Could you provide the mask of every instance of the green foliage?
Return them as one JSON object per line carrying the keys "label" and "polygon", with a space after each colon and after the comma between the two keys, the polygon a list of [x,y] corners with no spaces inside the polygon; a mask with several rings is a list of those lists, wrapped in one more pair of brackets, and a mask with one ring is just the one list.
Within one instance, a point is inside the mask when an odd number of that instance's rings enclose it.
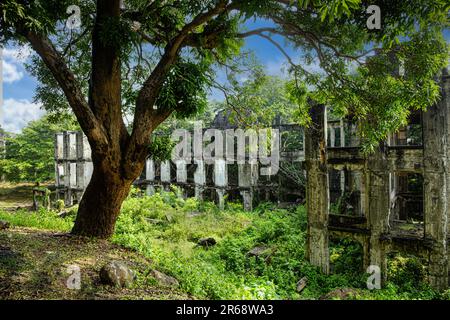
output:
{"label": "green foliage", "polygon": [[206,94],[205,90],[208,83],[207,72],[209,66],[201,63],[196,63],[184,61],[180,61],[173,66],[167,77],[156,101],[156,105],[161,108],[174,110],[174,115],[179,118],[185,118],[202,112],[206,109],[207,103]]}
{"label": "green foliage", "polygon": [[[419,109],[424,110],[439,99],[439,76],[443,67],[447,65],[449,55],[448,46],[442,35],[442,30],[449,27],[448,13],[448,3],[440,0],[432,0],[421,3],[414,1],[393,2],[389,1],[372,1],[370,5],[378,5],[382,12],[382,31],[369,31],[365,25],[368,17],[365,11],[365,4],[360,1],[347,0],[325,1],[299,1],[305,7],[318,12],[317,17],[308,17],[303,12],[283,14],[287,27],[292,23],[302,21],[307,24],[316,24],[315,20],[321,19],[321,25],[314,28],[313,35],[320,37],[324,36],[327,40],[310,41],[303,36],[294,36],[293,42],[305,49],[301,57],[301,62],[291,68],[295,78],[289,86],[290,95],[299,105],[298,117],[300,124],[309,124],[308,107],[305,96],[331,107],[336,115],[340,117],[348,116],[358,122],[363,151],[371,152],[380,141],[386,139],[388,134],[397,130],[406,123],[411,111]],[[308,89],[305,94],[305,87],[297,84],[302,82],[306,83]],[[401,65],[404,70],[404,75],[399,70]],[[318,68],[318,72],[310,71]]]}
{"label": "green foliage", "polygon": [[231,75],[229,77],[231,86],[227,88],[226,99],[223,103],[218,103],[215,107],[218,111],[225,112],[229,121],[233,124],[243,127],[264,127],[271,126],[277,116],[280,116],[282,123],[293,123],[295,118],[293,115],[297,109],[296,101],[291,99],[286,88],[288,82],[281,78],[273,76],[266,76],[258,65],[253,65],[254,69],[245,81],[241,81]]}
{"label": "green foliage", "polygon": [[[391,131],[395,131],[405,123],[411,110],[423,109],[432,104],[439,98],[439,88],[434,78],[447,63],[448,49],[441,32],[449,26],[448,11],[450,7],[447,0],[406,1],[373,0],[369,5],[378,5],[382,12],[382,30],[370,30],[366,27],[368,2],[357,0],[311,0],[291,1],[287,4],[276,1],[245,0],[233,1],[233,9],[214,15],[187,31],[194,18],[214,8],[219,2],[193,0],[165,2],[161,1],[127,0],[120,17],[102,20],[101,41],[121,51],[123,112],[133,114],[140,90],[162,58],[164,50],[184,31],[189,32],[185,42],[176,54],[175,65],[167,67],[168,73],[165,77],[155,105],[171,110],[177,118],[185,118],[205,111],[206,89],[214,84],[214,71],[224,66],[227,71],[234,68],[234,60],[247,55],[241,49],[243,45],[243,34],[251,18],[272,21],[269,30],[253,33],[267,38],[274,34],[281,35],[294,52],[289,70],[295,80],[287,85],[287,95],[274,86],[274,91],[281,101],[269,100],[271,82],[258,82],[265,77],[261,76],[239,85],[232,73],[227,72],[234,92],[228,92],[230,105],[242,119],[259,120],[273,117],[273,111],[288,106],[289,117],[303,124],[309,124],[307,97],[330,106],[337,115],[355,117],[360,123],[360,133],[365,151],[370,151]],[[88,97],[92,32],[95,21],[95,2],[89,0],[67,1],[30,1],[4,0],[0,5],[1,42],[15,41],[23,43],[24,39],[20,32],[22,26],[46,35],[51,39],[73,72],[83,93]],[[63,92],[41,61],[35,57],[28,68],[39,81],[36,98],[52,113],[66,112],[68,108]],[[81,7],[82,27],[78,30],[69,30],[60,27],[67,17],[65,10],[70,3]],[[392,74],[398,61],[403,61],[405,76]],[[290,107],[298,104],[298,110],[294,112]],[[133,28],[139,22],[139,30]]]}
{"label": "green foliage", "polygon": [[51,122],[47,116],[38,120],[30,123],[24,128],[20,134],[6,138],[6,149],[5,158],[0,160],[0,175],[5,175],[6,179],[13,182],[26,181],[38,182],[54,180],[54,139],[55,133],[65,130],[77,129],[77,125],[75,125],[72,119],[67,119],[56,124]]}
{"label": "green foliage", "polygon": [[[212,203],[199,201],[193,198],[183,199],[175,186],[171,192],[161,192],[150,197],[142,195],[141,191],[134,188],[123,205],[112,241],[125,247],[133,249],[152,260],[152,267],[178,278],[182,290],[198,298],[221,299],[315,299],[337,288],[354,288],[356,294],[355,299],[449,299],[448,292],[439,294],[424,284],[426,270],[419,260],[407,257],[396,257],[389,262],[388,283],[384,289],[371,291],[365,289],[367,276],[361,269],[361,246],[347,239],[332,243],[329,251],[334,273],[326,276],[305,260],[306,220],[306,211],[303,205],[291,210],[282,210],[269,203],[262,204],[252,212],[244,212],[241,205],[229,203],[226,210],[221,211]],[[10,221],[13,225],[65,231],[70,231],[77,208],[72,208],[73,213],[61,219],[55,212],[43,210],[33,213],[22,211],[11,213],[0,212],[0,219]],[[199,238],[213,237],[218,241],[215,246],[204,248],[196,245]],[[308,279],[307,285],[300,295],[296,290],[296,282],[304,276]],[[266,249],[258,256],[251,256],[248,251],[263,245]],[[154,280],[144,277],[139,280],[154,285]]]}
{"label": "green foliage", "polygon": [[149,146],[148,150],[148,154],[156,161],[162,161],[171,159],[171,157],[172,149],[175,147],[176,143],[172,141],[170,136],[158,136],[154,135],[151,143]]}
{"label": "green foliage", "polygon": [[49,211],[43,208],[36,212],[29,212],[25,210],[22,210],[14,212],[5,212],[0,210],[0,220],[5,220],[10,222],[13,226],[33,227],[41,229],[54,230],[67,232],[70,231],[73,225],[73,221],[72,218],[60,218],[55,211]]}
{"label": "green foliage", "polygon": [[395,257],[389,260],[388,271],[388,280],[397,286],[402,290],[407,291],[422,291],[426,287],[424,284],[426,277],[427,271],[422,261],[417,258],[413,257],[408,257],[397,255]]}

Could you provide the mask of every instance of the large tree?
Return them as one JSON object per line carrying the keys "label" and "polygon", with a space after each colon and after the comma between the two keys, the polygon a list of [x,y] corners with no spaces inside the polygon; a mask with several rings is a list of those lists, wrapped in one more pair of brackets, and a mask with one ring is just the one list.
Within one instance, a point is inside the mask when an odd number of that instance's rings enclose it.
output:
{"label": "large tree", "polygon": [[[369,1],[351,0],[128,0],[57,0],[36,1],[26,0],[2,0],[0,7],[1,42],[16,41],[29,44],[38,55],[29,68],[41,82],[35,97],[54,113],[70,106],[91,146],[94,169],[92,178],[81,201],[73,233],[106,238],[112,235],[120,208],[133,182],[142,172],[146,158],[149,154],[152,133],[171,113],[183,118],[202,110],[206,97],[205,88],[213,83],[214,71],[217,65],[227,66],[237,53],[245,37],[258,36],[271,42],[288,58],[295,79],[290,87],[291,98],[302,107],[307,95],[321,102],[332,103],[340,113],[357,115],[366,125],[363,134],[369,146],[383,138],[387,130],[394,129],[406,120],[410,109],[426,106],[438,98],[438,88],[433,78],[447,60],[447,48],[440,32],[448,25],[448,5],[446,0],[404,1],[378,0]],[[381,30],[369,30],[365,24],[370,16],[366,11],[369,5],[379,5],[382,11]],[[246,28],[253,17],[271,21],[266,27],[253,30]],[[407,71],[403,76],[395,75],[392,55],[389,51],[402,61]],[[299,52],[291,57],[276,39],[280,34]],[[68,6],[76,4],[81,10],[81,27],[68,30],[68,25],[77,26],[77,10]],[[132,116],[131,130],[127,130],[124,115]],[[367,59],[375,48],[379,48],[377,58]],[[321,68],[308,68],[315,63]],[[299,85],[305,80],[310,86]]]}

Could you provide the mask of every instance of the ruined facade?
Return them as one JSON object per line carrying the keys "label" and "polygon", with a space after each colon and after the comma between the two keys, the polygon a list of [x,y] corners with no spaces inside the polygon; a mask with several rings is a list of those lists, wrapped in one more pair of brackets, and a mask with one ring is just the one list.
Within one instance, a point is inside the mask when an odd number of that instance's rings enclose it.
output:
{"label": "ruined facade", "polygon": [[[326,273],[330,272],[329,242],[331,238],[351,238],[362,245],[364,266],[379,266],[383,282],[387,277],[387,256],[392,253],[405,253],[414,255],[428,261],[429,282],[435,289],[447,289],[449,285],[449,256],[448,241],[449,237],[450,163],[450,77],[444,72],[441,85],[442,99],[437,104],[428,108],[426,112],[413,116],[411,124],[381,144],[374,153],[367,156],[363,155],[358,147],[357,139],[344,139],[344,129],[350,127],[342,122],[327,123],[326,108],[317,104],[311,111],[313,125],[307,129],[305,136],[305,159],[307,174],[308,247],[307,252],[309,261]],[[341,202],[333,206],[333,198],[339,198]],[[335,140],[338,132],[341,139]],[[336,197],[336,193],[340,193],[340,197]]]}
{"label": "ruined facade", "polygon": [[[192,158],[192,160],[180,159],[162,161],[156,161],[150,158],[146,162],[145,170],[135,184],[150,195],[161,190],[169,190],[171,185],[176,185],[181,188],[185,197],[195,197],[216,202],[220,208],[224,206],[225,200],[242,202],[246,210],[251,210],[254,205],[262,201],[269,201],[293,203],[303,201],[305,192],[304,187],[304,174],[303,165],[304,155],[302,146],[303,140],[303,129],[296,125],[278,125],[271,128],[277,132],[273,137],[280,147],[279,160],[273,174],[264,173],[269,167],[259,159],[252,161],[248,158],[250,151],[246,150],[245,159],[232,161],[225,157],[208,162],[203,159]],[[71,205],[79,201],[89,181],[93,169],[88,141],[82,132],[64,132],[56,135],[55,142],[55,170],[57,195],[58,199],[64,199],[66,205]],[[260,137],[246,131],[242,131],[246,147],[257,145]],[[222,149],[232,148],[236,157],[236,143],[238,138],[234,137],[231,142],[223,138]],[[223,129],[227,134],[230,130],[233,137],[234,128],[227,126],[221,127],[203,128],[199,134],[207,136],[208,130]]]}

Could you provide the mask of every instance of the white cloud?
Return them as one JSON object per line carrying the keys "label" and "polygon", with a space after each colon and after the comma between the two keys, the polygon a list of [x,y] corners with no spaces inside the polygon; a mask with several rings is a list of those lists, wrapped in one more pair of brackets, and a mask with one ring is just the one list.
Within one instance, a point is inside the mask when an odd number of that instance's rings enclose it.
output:
{"label": "white cloud", "polygon": [[24,46],[16,48],[6,48],[2,50],[2,58],[3,66],[2,71],[3,81],[6,83],[12,83],[21,80],[24,76],[23,65],[27,60],[31,54],[31,49],[27,46]]}
{"label": "white cloud", "polygon": [[31,48],[28,46],[21,46],[23,47],[15,48],[7,48],[3,49],[3,57],[6,59],[12,60],[16,62],[22,63],[26,61],[29,57],[31,54]]}
{"label": "white cloud", "polygon": [[19,71],[18,66],[14,64],[4,61],[3,64],[3,81],[6,83],[14,83],[12,82],[18,81],[22,79],[24,75],[23,72]]}
{"label": "white cloud", "polygon": [[22,100],[8,99],[4,101],[3,110],[3,127],[6,131],[14,133],[18,133],[31,121],[37,120],[42,117],[46,112],[40,108],[42,106],[39,104],[33,103],[27,100]]}

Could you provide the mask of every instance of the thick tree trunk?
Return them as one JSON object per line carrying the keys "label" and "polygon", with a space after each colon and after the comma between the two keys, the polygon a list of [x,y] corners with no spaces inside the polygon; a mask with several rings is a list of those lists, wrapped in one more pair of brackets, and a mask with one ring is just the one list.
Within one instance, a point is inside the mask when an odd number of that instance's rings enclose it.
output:
{"label": "thick tree trunk", "polygon": [[122,179],[118,173],[113,170],[103,169],[98,167],[94,167],[94,171],[90,182],[81,200],[75,224],[72,230],[72,234],[100,238],[105,239],[111,237],[114,232],[114,228],[123,202],[129,193],[131,185],[133,181]]}

